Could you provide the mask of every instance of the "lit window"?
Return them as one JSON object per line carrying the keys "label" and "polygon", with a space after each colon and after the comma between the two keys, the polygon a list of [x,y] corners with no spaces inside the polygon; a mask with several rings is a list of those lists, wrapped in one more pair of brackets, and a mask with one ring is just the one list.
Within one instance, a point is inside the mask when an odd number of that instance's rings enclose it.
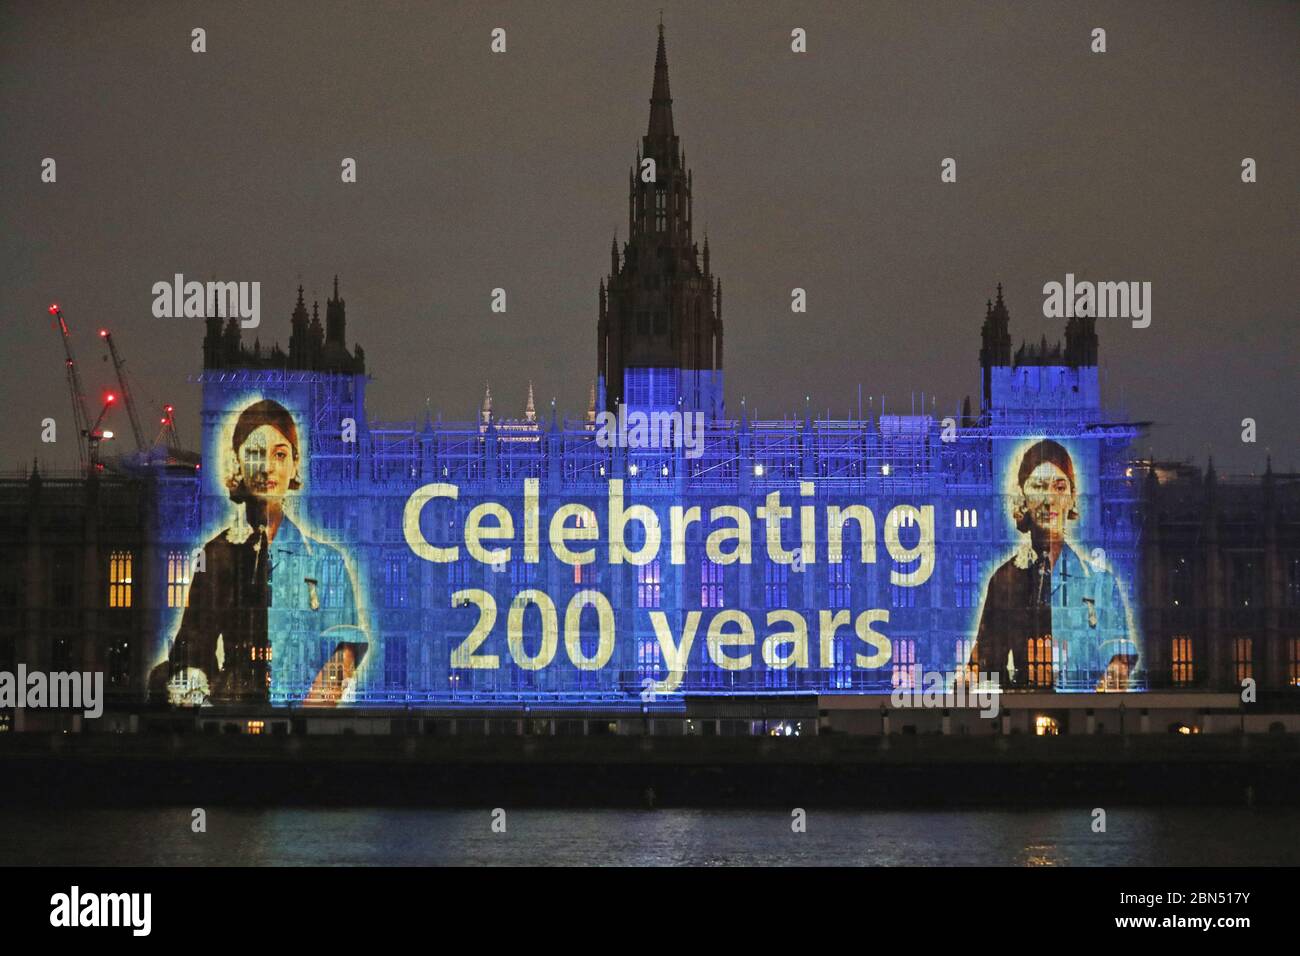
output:
{"label": "lit window", "polygon": [[659,648],[657,640],[643,640],[638,641],[638,649],[637,656],[638,670],[643,679],[656,679],[659,671]]}
{"label": "lit window", "polygon": [[955,661],[957,682],[964,682],[969,686],[977,686],[979,679],[978,663],[974,655],[974,641],[968,637],[955,640]]}
{"label": "lit window", "polygon": [[1289,664],[1289,676],[1291,686],[1300,686],[1300,638],[1292,638],[1289,642],[1290,657]]}
{"label": "lit window", "polygon": [[661,567],[659,558],[640,566],[637,570],[638,580],[638,608],[661,608]]}
{"label": "lit window", "polygon": [[1253,678],[1253,640],[1249,638],[1235,638],[1233,644],[1236,679],[1239,684],[1246,679]]}
{"label": "lit window", "polygon": [[109,608],[129,608],[132,604],[132,554],[128,551],[113,551],[110,556],[109,569]]}
{"label": "lit window", "polygon": [[701,563],[701,607],[708,608],[720,608],[725,606],[724,571],[723,567],[705,558]]}
{"label": "lit window", "polygon": [[181,607],[185,604],[186,589],[191,579],[191,559],[189,553],[173,551],[168,553],[167,564],[167,599],[169,608]]}
{"label": "lit window", "polygon": [[894,653],[891,680],[892,687],[910,689],[915,687],[916,667],[916,660],[915,641],[907,639],[894,641],[893,646]]}
{"label": "lit window", "polygon": [[1045,637],[1030,639],[1027,646],[1028,681],[1031,686],[1051,686],[1054,682],[1053,667],[1054,669],[1053,640],[1049,635]]}
{"label": "lit window", "polygon": [[1056,718],[1046,715],[1037,715],[1035,719],[1035,731],[1037,736],[1055,736],[1060,734],[1060,727],[1059,722]]}
{"label": "lit window", "polygon": [[249,720],[247,723],[247,733],[254,735],[260,735],[264,733],[265,727],[264,721],[258,720]]}
{"label": "lit window", "polygon": [[1190,684],[1193,679],[1194,669],[1193,650],[1191,638],[1185,635],[1173,637],[1171,658],[1172,664],[1172,677],[1174,685],[1183,685]]}

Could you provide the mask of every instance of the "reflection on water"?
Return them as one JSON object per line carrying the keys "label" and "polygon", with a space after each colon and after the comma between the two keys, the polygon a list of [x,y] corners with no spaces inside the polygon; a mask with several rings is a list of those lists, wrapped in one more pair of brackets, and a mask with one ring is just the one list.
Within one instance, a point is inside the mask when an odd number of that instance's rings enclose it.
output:
{"label": "reflection on water", "polygon": [[385,809],[209,809],[206,834],[191,832],[191,809],[68,811],[0,810],[0,865],[524,865],[896,865],[1105,866],[1128,865],[1294,865],[1300,862],[1298,842],[1282,835],[1300,832],[1300,810],[1107,808],[1105,833],[1094,833],[1092,808],[1034,811],[877,812],[808,811],[806,833],[792,833],[790,814],[774,811],[657,810],[629,811],[508,810],[505,833],[493,833],[491,807],[476,811]]}

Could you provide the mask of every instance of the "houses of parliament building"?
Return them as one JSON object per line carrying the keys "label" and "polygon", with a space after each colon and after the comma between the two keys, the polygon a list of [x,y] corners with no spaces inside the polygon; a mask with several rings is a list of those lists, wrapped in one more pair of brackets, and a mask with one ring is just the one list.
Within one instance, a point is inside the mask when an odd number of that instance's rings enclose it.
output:
{"label": "houses of parliament building", "polygon": [[[118,461],[88,474],[60,475],[38,465],[0,485],[0,671],[104,671],[112,721],[181,713],[150,684],[163,664],[174,681],[208,667],[192,648],[211,630],[221,676],[254,660],[252,696],[209,700],[213,710],[274,714],[309,699],[330,661],[349,660],[345,719],[454,732],[546,719],[548,727],[692,733],[1062,732],[1300,730],[1300,477],[1271,468],[1250,479],[1132,454],[1142,428],[1105,408],[1094,319],[1069,318],[1060,344],[1012,345],[1010,304],[998,285],[968,324],[980,399],[957,416],[885,415],[823,421],[806,409],[779,420],[756,420],[724,402],[723,295],[707,242],[696,242],[692,178],[674,122],[665,40],[660,26],[647,128],[628,175],[628,233],[597,289],[591,405],[574,419],[536,412],[530,385],[516,396],[488,393],[475,420],[374,420],[366,409],[367,361],[397,361],[348,344],[346,305],[336,277],[323,322],[298,289],[286,349],[243,340],[238,320],[208,319],[202,345],[202,467],[160,454]],[[601,548],[591,563],[529,558],[526,545],[497,560],[429,559],[465,540],[478,501],[499,505],[497,536],[570,506],[577,527],[560,526],[566,541],[597,539],[583,515],[611,518],[616,507],[643,506],[663,519],[688,504],[704,518],[682,530],[681,546],[638,564]],[[949,712],[886,715],[892,691],[974,667],[1002,675],[1002,717],[990,723]],[[255,433],[282,439],[293,475],[282,500],[298,537],[265,538],[271,562],[259,572],[257,481],[248,477]],[[700,450],[598,441],[597,415],[618,410],[701,416]],[[255,625],[203,622],[197,594],[248,594],[243,584],[223,593],[213,555],[227,554],[237,577],[242,548],[249,549]],[[718,546],[708,515],[741,513],[755,527],[752,559]],[[857,517],[838,551],[818,524],[815,549],[801,514]],[[63,726],[69,714],[0,714],[5,729]],[[793,620],[793,638],[764,642],[764,623]],[[489,601],[500,620],[471,648]],[[1046,562],[1043,542],[1063,540],[1062,557]],[[772,528],[779,492],[792,514]],[[888,652],[865,655],[875,627]],[[710,620],[724,616],[740,630],[714,630]],[[312,555],[300,575],[292,547]],[[743,647],[744,617],[760,632]],[[234,533],[246,511],[253,531]]]}

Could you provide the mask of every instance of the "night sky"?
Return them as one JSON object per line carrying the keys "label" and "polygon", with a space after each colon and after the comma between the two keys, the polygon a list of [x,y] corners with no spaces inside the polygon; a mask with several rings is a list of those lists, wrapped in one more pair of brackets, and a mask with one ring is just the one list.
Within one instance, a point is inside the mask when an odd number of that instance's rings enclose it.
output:
{"label": "night sky", "polygon": [[[610,237],[627,238],[627,176],[647,120],[659,9],[662,5],[676,124],[693,176],[697,242],[707,224],[714,271],[723,282],[728,410],[737,414],[742,395],[761,418],[802,413],[806,394],[820,415],[855,412],[859,383],[876,410],[909,412],[923,391],[941,416],[978,391],[979,326],[997,281],[1005,283],[1014,340],[1061,337],[1064,322],[1042,317],[1042,285],[1073,272],[1082,279],[1153,282],[1152,326],[1098,319],[1105,398],[1118,411],[1156,424],[1137,452],[1204,461],[1211,452],[1223,472],[1300,467],[1296,398],[1300,122],[1300,8],[1292,3],[599,3],[6,3],[0,11],[0,301],[5,416],[0,416],[0,466],[11,475],[38,454],[49,468],[76,465],[61,347],[44,309],[58,300],[71,323],[91,402],[112,380],[94,329],[108,324],[127,360],[147,424],[159,402],[174,401],[183,441],[196,445],[202,320],[153,318],[151,285],[173,276],[262,282],[261,344],[286,343],[298,282],[323,306],[336,271],[347,303],[349,340],[366,348],[371,421],[422,419],[426,400],[449,421],[470,418],[490,381],[498,415],[521,415],[529,378],[541,409],[554,397],[563,413],[583,414],[595,368],[597,286],[608,270]],[[40,444],[40,420],[59,420],[59,445]],[[790,289],[808,290],[808,314],[790,313]],[[792,28],[808,30],[808,54],[790,52]],[[341,158],[357,159],[358,183],[340,182]],[[1089,52],[1092,28],[1106,28],[1108,53]],[[1241,419],[1258,421],[1258,444],[1241,443]],[[490,312],[490,291],[507,289],[508,313]],[[939,182],[944,157],[957,159],[957,184]],[[489,51],[491,29],[507,29],[507,53]],[[1258,161],[1258,183],[1241,183],[1242,158]],[[191,53],[190,30],[207,29],[207,53]],[[58,183],[41,183],[41,160],[56,158]],[[107,426],[128,435],[124,414]]]}

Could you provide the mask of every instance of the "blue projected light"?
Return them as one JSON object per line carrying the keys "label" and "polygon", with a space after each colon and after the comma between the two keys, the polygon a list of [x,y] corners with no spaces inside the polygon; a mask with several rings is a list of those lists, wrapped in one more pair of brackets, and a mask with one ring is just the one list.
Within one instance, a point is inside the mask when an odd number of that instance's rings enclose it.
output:
{"label": "blue projected light", "polygon": [[656,401],[676,379],[644,374],[628,387],[649,404],[603,422],[518,421],[382,426],[365,421],[362,374],[258,371],[211,375],[204,382],[204,477],[163,487],[168,593],[178,596],[162,624],[151,688],[177,704],[237,700],[313,706],[442,704],[679,707],[685,695],[879,692],[916,687],[930,674],[1045,690],[1121,690],[1141,687],[1141,640],[1135,626],[1136,498],[1123,468],[1132,426],[1099,426],[1093,368],[993,369],[991,415],[953,430],[926,416],[895,416],[855,422],[701,420],[699,442],[675,440],[693,421]]}

